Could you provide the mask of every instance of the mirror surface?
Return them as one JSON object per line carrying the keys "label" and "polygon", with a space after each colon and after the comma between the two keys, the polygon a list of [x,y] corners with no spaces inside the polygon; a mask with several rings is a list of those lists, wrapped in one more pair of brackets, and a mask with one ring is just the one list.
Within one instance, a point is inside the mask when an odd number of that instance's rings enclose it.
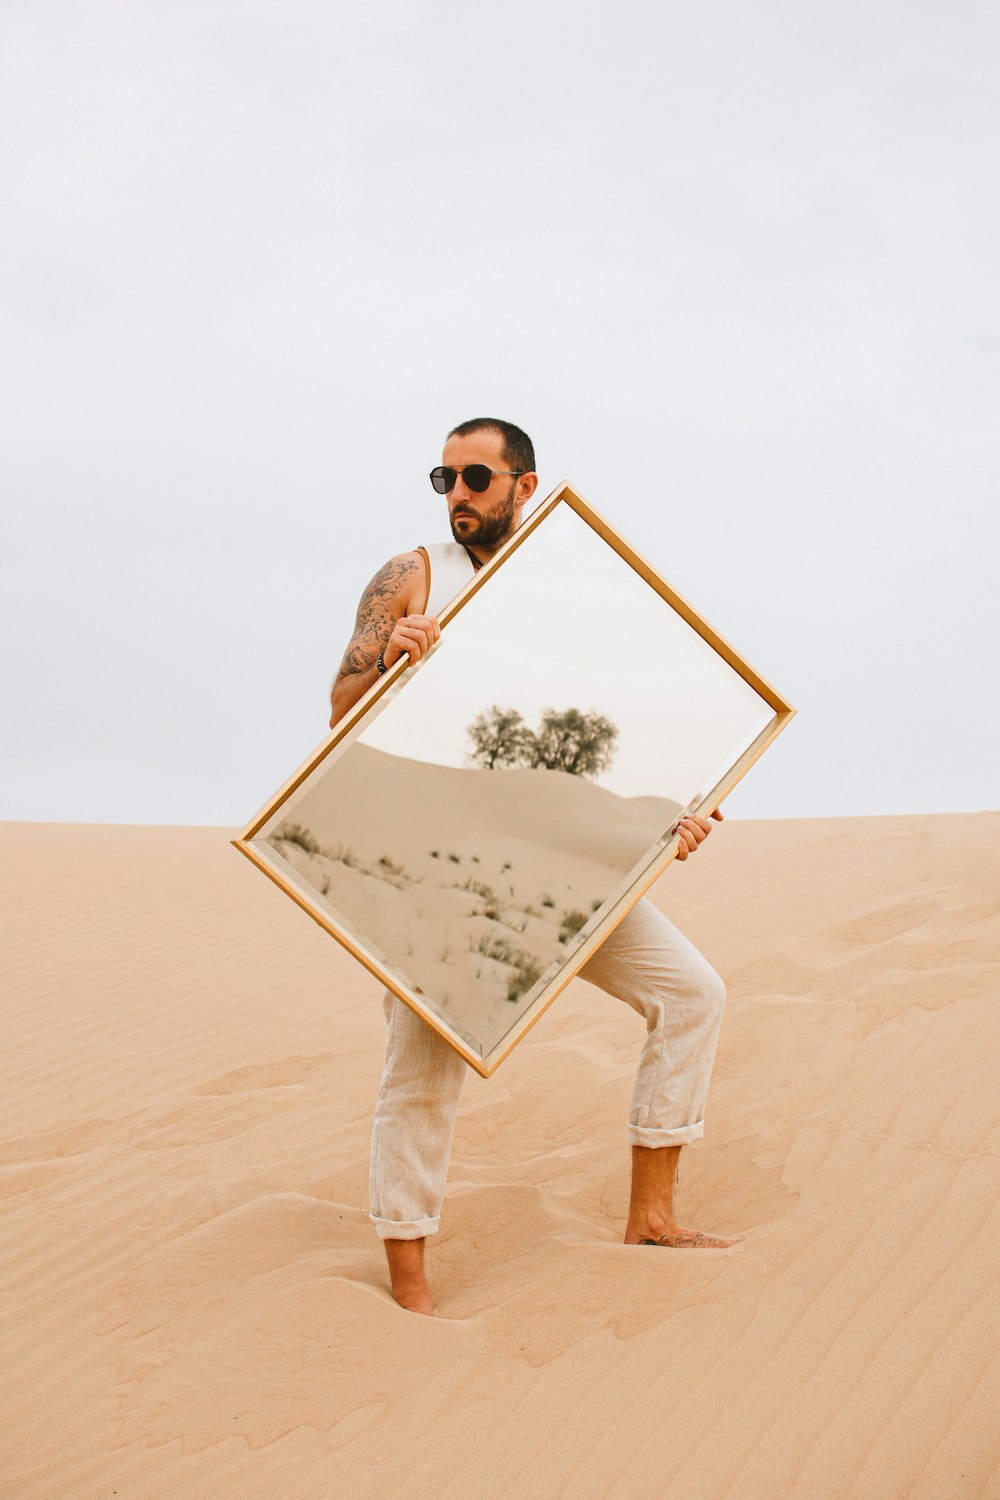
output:
{"label": "mirror surface", "polygon": [[485,1059],[570,962],[575,951],[665,847],[680,813],[706,796],[775,716],[775,711],[594,528],[566,503],[559,503],[447,624],[436,647],[391,688],[313,771],[252,841],[256,850],[383,966],[403,992],[415,997]]}

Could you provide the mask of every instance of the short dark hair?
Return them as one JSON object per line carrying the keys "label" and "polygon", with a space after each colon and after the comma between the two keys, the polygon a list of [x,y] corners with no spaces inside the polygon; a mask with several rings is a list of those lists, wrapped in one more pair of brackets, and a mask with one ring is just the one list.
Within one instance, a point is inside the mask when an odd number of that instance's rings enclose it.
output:
{"label": "short dark hair", "polygon": [[466,437],[482,430],[494,430],[501,434],[503,440],[502,457],[512,471],[535,472],[535,456],[532,442],[524,431],[510,422],[492,418],[475,418],[458,425],[448,433],[448,437]]}

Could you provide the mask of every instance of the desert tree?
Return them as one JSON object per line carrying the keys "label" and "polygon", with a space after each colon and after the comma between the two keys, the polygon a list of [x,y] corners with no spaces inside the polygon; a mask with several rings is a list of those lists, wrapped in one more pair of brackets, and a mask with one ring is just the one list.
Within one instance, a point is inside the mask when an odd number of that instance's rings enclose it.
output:
{"label": "desert tree", "polygon": [[470,762],[484,769],[518,766],[556,770],[591,778],[610,767],[617,745],[619,730],[609,719],[593,710],[586,714],[572,707],[561,712],[547,707],[536,732],[527,728],[519,711],[494,705],[474,719],[468,729],[473,748],[468,757]]}
{"label": "desert tree", "polygon": [[610,767],[617,745],[619,731],[611,721],[594,710],[584,713],[574,707],[561,711],[548,707],[543,714],[539,729],[528,737],[526,763],[534,767],[541,767],[587,777],[595,776]]}
{"label": "desert tree", "polygon": [[525,749],[528,733],[521,714],[515,710],[494,706],[474,718],[467,731],[473,747],[466,758],[473,764],[485,770],[525,763]]}

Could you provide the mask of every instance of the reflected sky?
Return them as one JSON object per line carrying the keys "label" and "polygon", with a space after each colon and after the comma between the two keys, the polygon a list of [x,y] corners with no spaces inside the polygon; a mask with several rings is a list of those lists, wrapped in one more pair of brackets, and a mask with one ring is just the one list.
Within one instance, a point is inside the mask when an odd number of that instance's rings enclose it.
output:
{"label": "reflected sky", "polygon": [[536,726],[545,708],[596,710],[615,722],[621,734],[613,763],[597,782],[622,796],[675,796],[680,803],[709,787],[773,716],[773,710],[584,519],[562,502],[446,626],[439,645],[361,736],[364,743],[392,753],[454,766],[467,764],[469,722],[492,704],[519,709],[530,728]]}

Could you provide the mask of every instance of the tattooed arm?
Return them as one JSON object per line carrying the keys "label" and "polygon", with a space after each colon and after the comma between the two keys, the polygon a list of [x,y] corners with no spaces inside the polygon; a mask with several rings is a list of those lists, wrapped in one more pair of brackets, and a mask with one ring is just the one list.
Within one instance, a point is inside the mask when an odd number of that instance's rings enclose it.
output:
{"label": "tattooed arm", "polygon": [[354,630],[332,688],[330,728],[334,726],[378,678],[376,660],[381,651],[386,666],[391,666],[404,654],[417,661],[440,634],[437,620],[408,612],[414,603],[422,604],[426,589],[426,577],[423,559],[417,551],[398,555],[385,564],[368,584],[359,604]]}

